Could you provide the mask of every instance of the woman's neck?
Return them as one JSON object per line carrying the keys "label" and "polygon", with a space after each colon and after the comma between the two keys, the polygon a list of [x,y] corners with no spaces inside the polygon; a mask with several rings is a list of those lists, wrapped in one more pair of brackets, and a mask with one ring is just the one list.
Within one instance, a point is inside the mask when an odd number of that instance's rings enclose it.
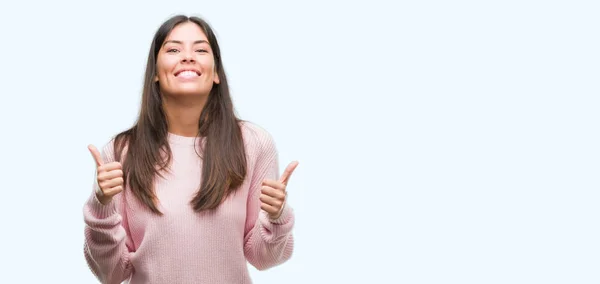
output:
{"label": "woman's neck", "polygon": [[189,137],[194,137],[198,135],[199,123],[200,114],[207,100],[207,96],[199,97],[187,97],[187,98],[163,96],[163,109],[165,113],[169,132],[177,135]]}

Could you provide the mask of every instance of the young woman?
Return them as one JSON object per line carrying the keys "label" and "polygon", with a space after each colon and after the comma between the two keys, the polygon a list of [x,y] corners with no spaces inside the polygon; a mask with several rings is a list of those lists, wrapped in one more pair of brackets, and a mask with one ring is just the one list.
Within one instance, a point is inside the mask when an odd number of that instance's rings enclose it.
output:
{"label": "young woman", "polygon": [[90,144],[89,149],[97,165],[94,191],[84,205],[85,235],[85,258],[92,272],[103,283],[120,283],[128,279],[132,283],[250,283],[247,261],[261,271],[286,262],[292,255],[294,214],[290,206],[286,204],[286,185],[298,162],[291,162],[280,178],[278,172],[278,154],[273,140],[269,133],[257,125],[238,119],[235,115],[217,40],[210,26],[202,19],[180,15],[171,18],[161,25],[154,36],[147,61],[141,108],[137,122],[129,129],[117,135],[99,151]]}

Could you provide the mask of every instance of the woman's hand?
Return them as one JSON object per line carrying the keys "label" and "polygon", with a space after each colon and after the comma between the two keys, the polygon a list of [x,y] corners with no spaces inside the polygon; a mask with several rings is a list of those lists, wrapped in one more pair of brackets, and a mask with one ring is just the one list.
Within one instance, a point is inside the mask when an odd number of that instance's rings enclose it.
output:
{"label": "woman's hand", "polygon": [[293,172],[299,163],[295,161],[289,164],[282,175],[279,181],[268,179],[263,180],[262,184],[260,200],[261,200],[261,209],[265,210],[268,214],[271,219],[276,219],[280,216],[283,211],[286,199],[287,194],[286,190],[287,184]]}
{"label": "woman's hand", "polygon": [[89,145],[88,148],[96,163],[97,171],[97,179],[98,189],[96,193],[97,200],[104,205],[108,204],[112,199],[113,196],[123,191],[123,175],[121,162],[114,162],[105,164],[99,151],[93,145]]}

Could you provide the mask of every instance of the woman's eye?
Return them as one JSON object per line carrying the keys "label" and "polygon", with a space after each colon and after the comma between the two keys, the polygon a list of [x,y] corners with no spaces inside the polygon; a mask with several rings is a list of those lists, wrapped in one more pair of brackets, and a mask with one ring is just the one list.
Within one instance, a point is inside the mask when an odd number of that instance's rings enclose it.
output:
{"label": "woman's eye", "polygon": [[179,51],[176,49],[168,49],[167,52],[171,53]]}
{"label": "woman's eye", "polygon": [[197,50],[197,52],[208,52],[208,51],[204,49],[201,49]]}

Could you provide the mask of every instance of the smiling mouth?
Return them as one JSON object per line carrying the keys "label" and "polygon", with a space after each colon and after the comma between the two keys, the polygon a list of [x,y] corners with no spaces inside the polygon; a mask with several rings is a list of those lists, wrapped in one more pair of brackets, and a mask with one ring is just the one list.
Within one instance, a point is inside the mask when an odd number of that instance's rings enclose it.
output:
{"label": "smiling mouth", "polygon": [[198,77],[202,74],[201,73],[196,71],[190,70],[183,70],[185,71],[181,71],[175,74],[176,77],[185,78],[191,78]]}

